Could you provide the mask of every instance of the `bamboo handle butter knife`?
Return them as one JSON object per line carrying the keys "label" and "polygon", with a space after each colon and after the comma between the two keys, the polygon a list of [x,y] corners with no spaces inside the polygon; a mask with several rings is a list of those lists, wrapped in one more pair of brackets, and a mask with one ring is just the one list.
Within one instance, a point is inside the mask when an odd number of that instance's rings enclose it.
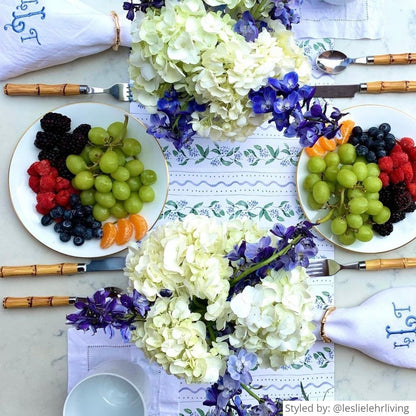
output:
{"label": "bamboo handle butter knife", "polygon": [[409,93],[416,92],[416,81],[375,81],[365,83],[345,85],[320,85],[315,87],[315,96],[325,98],[351,98],[357,93],[377,94],[382,93]]}
{"label": "bamboo handle butter knife", "polygon": [[122,270],[125,266],[125,257],[109,257],[107,258],[93,260],[88,263],[63,263],[48,265],[38,265],[16,266],[0,266],[0,278],[15,276],[33,276],[33,277],[45,275],[66,275],[89,272],[100,271]]}

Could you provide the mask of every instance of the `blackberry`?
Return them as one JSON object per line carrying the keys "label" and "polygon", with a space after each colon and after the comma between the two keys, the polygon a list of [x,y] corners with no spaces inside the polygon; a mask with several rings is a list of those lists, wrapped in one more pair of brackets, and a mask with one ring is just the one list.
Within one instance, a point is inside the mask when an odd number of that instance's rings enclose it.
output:
{"label": "blackberry", "polygon": [[396,196],[393,201],[393,207],[392,207],[394,211],[404,211],[412,204],[413,200],[411,195],[407,190],[404,192],[400,193],[396,193]]}
{"label": "blackberry", "polygon": [[43,130],[47,132],[58,133],[56,134],[64,133],[69,131],[71,127],[71,119],[68,117],[59,113],[48,112],[50,113],[45,114],[41,120],[40,119],[40,124]]}
{"label": "blackberry", "polygon": [[412,202],[406,209],[405,211],[408,213],[413,212],[416,210],[416,203],[414,202]]}
{"label": "blackberry", "polygon": [[71,180],[75,175],[70,172],[67,167],[66,164],[65,158],[60,158],[51,162],[52,166],[56,168],[58,171],[59,176],[66,179]]}
{"label": "blackberry", "polygon": [[41,150],[38,155],[38,160],[44,160],[46,159],[50,161],[52,166],[54,166],[54,163],[61,158],[61,154],[59,150],[55,148],[52,149],[45,150]]}
{"label": "blackberry", "polygon": [[381,236],[386,236],[390,235],[393,230],[393,225],[393,224],[389,221],[383,224],[373,224],[373,230],[379,234]]}
{"label": "blackberry", "polygon": [[54,133],[42,131],[38,131],[35,138],[34,145],[38,148],[42,150],[46,150],[54,148],[57,145],[58,141],[58,137]]}
{"label": "blackberry", "polygon": [[67,134],[65,138],[61,141],[60,147],[66,155],[73,154],[80,154],[84,148],[88,141],[88,137],[83,135],[79,132],[77,133]]}
{"label": "blackberry", "polygon": [[389,222],[394,223],[400,222],[401,221],[405,218],[406,214],[404,211],[394,211],[392,212],[390,217]]}
{"label": "blackberry", "polygon": [[87,124],[81,124],[73,130],[73,133],[76,134],[80,134],[85,137],[88,138],[88,133],[91,128],[91,125]]}

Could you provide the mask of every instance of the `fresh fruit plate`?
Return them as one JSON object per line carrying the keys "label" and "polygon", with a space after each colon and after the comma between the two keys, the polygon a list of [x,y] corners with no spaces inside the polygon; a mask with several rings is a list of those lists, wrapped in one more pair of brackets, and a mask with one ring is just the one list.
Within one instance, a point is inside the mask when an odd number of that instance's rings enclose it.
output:
{"label": "fresh fruit plate", "polygon": [[162,150],[156,139],[147,133],[143,123],[130,114],[119,108],[104,104],[88,102],[70,104],[53,109],[30,125],[18,142],[11,159],[9,170],[9,192],[13,207],[22,224],[32,236],[49,248],[66,255],[87,258],[107,256],[121,251],[138,239],[156,223],[166,202],[169,178],[167,164]]}
{"label": "fresh fruit plate", "polygon": [[297,192],[299,201],[307,220],[317,224],[314,229],[332,244],[350,251],[362,253],[379,253],[397,249],[416,238],[416,230],[414,226],[416,219],[416,119],[396,108],[380,105],[361,105],[348,108],[341,112],[348,113],[340,120],[342,137],[335,140],[321,139],[315,147],[303,149],[299,158],[296,175]]}

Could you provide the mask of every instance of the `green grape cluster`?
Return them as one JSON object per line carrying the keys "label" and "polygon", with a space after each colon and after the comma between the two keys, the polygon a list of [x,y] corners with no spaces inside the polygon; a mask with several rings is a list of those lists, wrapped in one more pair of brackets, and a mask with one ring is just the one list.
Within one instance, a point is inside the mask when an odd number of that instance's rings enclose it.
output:
{"label": "green grape cluster", "polygon": [[305,177],[302,185],[307,194],[307,201],[310,208],[314,210],[328,209],[328,213],[317,222],[331,221],[331,231],[342,245],[349,245],[358,240],[364,242],[370,241],[374,236],[372,224],[382,224],[388,221],[390,217],[390,210],[379,199],[379,192],[383,186],[379,177],[380,169],[376,163],[369,163],[362,157],[357,157],[355,147],[349,143],[344,143],[335,150],[327,153],[324,157],[316,156],[311,157],[307,163],[308,173]]}
{"label": "green grape cluster", "polygon": [[144,203],[154,201],[155,193],[152,185],[157,181],[157,173],[151,169],[146,169],[142,161],[138,157],[141,152],[141,144],[136,138],[125,137],[127,133],[128,115],[123,122],[117,121],[110,124],[106,129],[102,127],[92,127],[87,135],[89,141],[80,154],[72,154],[67,156],[66,165],[70,172],[75,175],[71,184],[80,191],[80,198],[83,205],[93,205],[93,217],[99,221],[105,221],[111,216],[118,218],[123,218],[130,214],[136,214],[140,212]]}

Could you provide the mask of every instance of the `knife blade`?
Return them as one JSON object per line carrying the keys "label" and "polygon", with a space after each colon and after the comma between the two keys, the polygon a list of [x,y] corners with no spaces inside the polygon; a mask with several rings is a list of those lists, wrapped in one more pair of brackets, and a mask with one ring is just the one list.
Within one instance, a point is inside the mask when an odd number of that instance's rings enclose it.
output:
{"label": "knife blade", "polygon": [[0,278],[3,278],[13,276],[32,276],[34,277],[44,275],[68,275],[89,272],[122,270],[125,266],[126,257],[108,257],[104,258],[92,260],[88,263],[63,263],[47,265],[8,266],[4,266],[0,267]]}
{"label": "knife blade", "polygon": [[329,98],[351,98],[357,93],[377,94],[382,93],[395,93],[416,92],[416,81],[375,81],[373,82],[345,85],[321,85],[316,86],[314,97]]}

